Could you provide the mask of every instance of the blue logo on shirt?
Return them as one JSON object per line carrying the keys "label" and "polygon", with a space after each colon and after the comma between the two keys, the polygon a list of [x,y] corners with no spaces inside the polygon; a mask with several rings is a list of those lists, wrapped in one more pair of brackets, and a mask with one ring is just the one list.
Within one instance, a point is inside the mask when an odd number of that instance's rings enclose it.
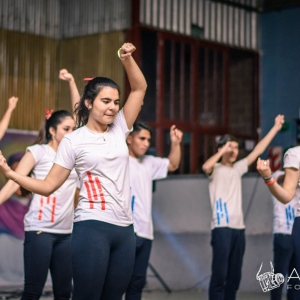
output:
{"label": "blue logo on shirt", "polygon": [[223,204],[221,197],[220,199],[216,201],[216,213],[218,225],[220,225],[222,219],[224,219],[226,220],[226,224],[229,224],[229,218],[227,209],[227,205],[225,201]]}
{"label": "blue logo on shirt", "polygon": [[295,213],[294,208],[289,205],[286,208],[286,219],[287,229],[290,229],[292,224],[293,224],[295,217]]}
{"label": "blue logo on shirt", "polygon": [[131,203],[132,209],[133,212],[134,210],[134,205],[135,197],[133,194]]}

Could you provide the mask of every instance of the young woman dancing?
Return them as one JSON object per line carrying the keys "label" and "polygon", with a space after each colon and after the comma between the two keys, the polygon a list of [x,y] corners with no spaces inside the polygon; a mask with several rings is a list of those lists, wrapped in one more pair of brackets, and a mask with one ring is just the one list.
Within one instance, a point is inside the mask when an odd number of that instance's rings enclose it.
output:
{"label": "young woman dancing", "polygon": [[118,53],[127,74],[131,90],[123,109],[119,110],[119,88],[115,82],[110,79],[102,77],[96,77],[89,81],[85,87],[79,103],[76,110],[78,129],[71,134],[66,135],[59,146],[53,167],[44,180],[33,179],[11,170],[7,165],[4,157],[0,154],[0,168],[8,178],[12,179],[27,189],[39,194],[47,196],[59,188],[68,177],[74,166],[80,179],[80,200],[75,212],[75,222],[72,237],[72,262],[74,287],[73,300],[91,299],[100,299],[111,300],[120,299],[125,291],[131,276],[134,262],[135,246],[131,205],[128,163],[129,157],[126,139],[135,120],[141,108],[147,85],[144,77],[138,66],[131,55],[135,48],[132,44],[126,43],[119,49]]}

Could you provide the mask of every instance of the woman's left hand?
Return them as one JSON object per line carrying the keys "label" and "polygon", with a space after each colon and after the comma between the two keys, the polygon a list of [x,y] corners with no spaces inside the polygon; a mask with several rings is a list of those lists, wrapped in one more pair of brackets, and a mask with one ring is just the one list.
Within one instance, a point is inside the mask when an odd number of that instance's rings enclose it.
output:
{"label": "woman's left hand", "polygon": [[129,43],[124,43],[120,49],[119,48],[120,58],[121,60],[125,60],[129,58],[136,49],[136,48],[133,44]]}
{"label": "woman's left hand", "polygon": [[271,177],[272,176],[272,172],[269,165],[269,160],[262,160],[259,158],[258,157],[257,164],[257,169],[261,176],[267,178],[267,177]]}
{"label": "woman's left hand", "polygon": [[2,154],[2,151],[0,151],[0,171],[2,171],[5,176],[5,177],[9,178],[8,173],[10,173],[12,171],[10,167],[8,165],[5,158]]}

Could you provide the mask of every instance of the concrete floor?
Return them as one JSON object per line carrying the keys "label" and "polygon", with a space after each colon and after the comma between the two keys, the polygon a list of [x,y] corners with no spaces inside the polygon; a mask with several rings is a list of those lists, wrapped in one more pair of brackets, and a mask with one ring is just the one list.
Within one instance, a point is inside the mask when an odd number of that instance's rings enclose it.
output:
{"label": "concrete floor", "polygon": [[[206,291],[197,291],[195,290],[193,291],[172,292],[171,294],[167,294],[166,292],[155,291],[151,292],[145,292],[143,295],[143,300],[164,300],[162,299],[171,300],[207,300],[207,295]],[[263,293],[239,293],[237,297],[238,300],[269,300],[270,298],[269,293],[265,293],[261,292]]]}
{"label": "concrete floor", "polygon": [[[169,294],[164,291],[154,290],[146,290],[143,295],[142,300],[164,300],[162,299],[171,300],[207,300],[207,295],[206,291],[196,290],[185,291],[181,291],[173,292]],[[262,293],[238,293],[237,300],[269,300],[269,293],[265,293],[261,292]],[[20,290],[16,290],[15,293],[7,291],[6,293],[2,292],[0,287],[0,299],[3,300],[9,300],[7,299],[13,300],[20,299]],[[50,292],[45,295],[39,299],[46,300],[53,299]]]}

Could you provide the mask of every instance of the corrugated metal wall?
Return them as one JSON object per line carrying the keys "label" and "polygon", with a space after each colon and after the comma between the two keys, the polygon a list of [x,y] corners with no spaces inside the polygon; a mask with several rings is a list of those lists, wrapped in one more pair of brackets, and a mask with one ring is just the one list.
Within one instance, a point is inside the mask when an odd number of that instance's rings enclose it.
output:
{"label": "corrugated metal wall", "polygon": [[[129,29],[131,22],[131,0],[30,0],[0,0],[0,28],[55,38],[64,37],[75,37],[120,30]],[[257,0],[231,0],[233,5],[221,3],[215,0],[140,0],[140,22],[145,25],[186,35],[198,34],[201,38],[234,46],[250,49],[257,49],[257,26],[258,18],[256,10]],[[237,6],[244,6],[250,9],[242,8]],[[194,33],[192,26],[196,29]]]}
{"label": "corrugated metal wall", "polygon": [[[0,88],[1,98],[0,109],[3,113],[7,106],[6,100],[12,95],[20,96],[20,101],[10,124],[13,128],[38,129],[40,122],[40,117],[46,107],[59,109],[69,107],[69,94],[65,83],[58,83],[58,69],[63,68],[69,68],[80,86],[83,77],[101,75],[110,76],[118,82],[123,90],[123,73],[115,58],[115,52],[125,39],[124,29],[130,28],[131,16],[131,0],[1,0],[0,5]],[[252,49],[257,49],[257,13],[240,8],[219,3],[214,0],[140,0],[140,19],[142,24],[169,31],[186,35],[196,34],[201,34],[201,28],[205,39],[231,45]],[[240,4],[256,7],[256,0],[234,0]],[[24,114],[30,106],[31,112]]]}
{"label": "corrugated metal wall", "polygon": [[111,78],[119,84],[121,92],[121,100],[124,99],[124,69],[120,61],[117,56],[117,50],[122,44],[125,38],[123,31],[107,33],[69,39],[65,39],[59,43],[58,39],[53,39],[30,34],[0,29],[0,119],[7,108],[7,102],[8,98],[14,95],[19,97],[19,101],[16,109],[13,113],[9,128],[33,130],[38,130],[43,119],[46,108],[53,109],[67,109],[71,111],[69,87],[67,82],[58,79],[59,68],[66,68],[73,74],[80,91],[83,89],[83,77],[105,76]]}
{"label": "corrugated metal wall", "polygon": [[45,108],[53,108],[55,105],[55,88],[58,75],[56,70],[57,46],[57,40],[46,37],[43,37],[30,34],[0,29],[0,112],[2,117],[4,112],[7,108],[7,102],[8,98],[14,95],[19,97],[19,101],[11,119],[10,127],[21,129],[37,130],[43,119]]}
{"label": "corrugated metal wall", "polygon": [[131,23],[131,0],[61,0],[61,33],[62,37],[75,37],[112,31],[123,30],[129,28]]}
{"label": "corrugated metal wall", "polygon": [[0,28],[22,32],[30,33],[47,37],[57,38],[64,37],[76,37],[112,31],[123,30],[129,28],[131,23],[131,0],[61,0],[0,0]]}
{"label": "corrugated metal wall", "polygon": [[[116,32],[106,33],[62,40],[60,44],[60,49],[59,68],[65,68],[73,74],[79,90],[81,92],[83,88],[83,78],[88,77],[103,76],[111,78],[120,86],[121,94],[121,102],[124,98],[124,69],[120,61],[117,56],[117,49],[122,45],[125,38],[125,35],[123,31],[114,31]],[[58,89],[56,105],[57,109],[71,109],[68,83],[60,81],[58,85]]]}
{"label": "corrugated metal wall", "polygon": [[37,35],[54,38],[59,38],[60,34],[60,0],[0,0],[0,28]]}
{"label": "corrugated metal wall", "polygon": [[[256,0],[237,0],[231,1],[233,5],[221,3],[216,1],[204,0],[141,0],[140,11],[140,22],[145,25],[190,36],[196,34],[200,37],[210,41],[222,43],[227,45],[236,46],[249,49],[257,49],[257,26],[258,18],[256,10]],[[244,6],[250,9],[242,8],[238,6]],[[193,24],[196,31],[193,33]]]}

